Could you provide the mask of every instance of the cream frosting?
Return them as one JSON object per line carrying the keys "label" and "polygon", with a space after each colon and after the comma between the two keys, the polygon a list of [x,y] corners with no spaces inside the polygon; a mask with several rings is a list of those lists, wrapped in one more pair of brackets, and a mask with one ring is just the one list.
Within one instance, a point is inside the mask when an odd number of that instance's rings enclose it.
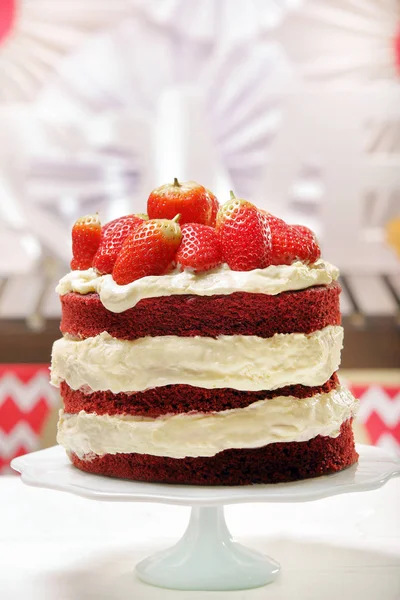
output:
{"label": "cream frosting", "polygon": [[234,388],[240,390],[276,389],[287,385],[300,384],[308,386],[316,386],[324,384],[339,367],[344,330],[339,326],[329,326],[309,334],[295,333],[275,335],[269,338],[250,336],[189,337],[171,336],[146,337],[131,341],[116,339],[104,332],[99,335],[81,340],[72,339],[67,336],[56,341],[53,346],[51,373],[51,384],[58,386],[64,379],[73,390],[88,385],[93,391],[110,390],[114,393],[140,391],[153,387],[175,384],[186,384],[207,388]]}
{"label": "cream frosting", "polygon": [[150,276],[142,278],[126,285],[118,285],[110,275],[99,276],[93,268],[83,271],[72,271],[61,279],[56,290],[61,296],[71,292],[86,294],[92,292],[97,292],[103,305],[112,312],[119,313],[133,307],[142,299],[173,295],[191,294],[204,296],[219,295],[227,295],[235,292],[262,293],[270,295],[275,295],[287,291],[304,289],[316,285],[329,284],[338,278],[339,272],[337,268],[329,263],[319,259],[313,264],[308,265],[299,261],[289,265],[270,266],[264,269],[257,269],[250,271],[232,271],[226,264],[213,270],[202,273],[195,273],[188,270],[161,276]]}
{"label": "cream frosting", "polygon": [[137,416],[119,415],[99,415],[82,411],[77,414],[67,414],[60,410],[57,441],[68,450],[74,452],[79,456],[124,453],[137,453],[176,458],[191,457],[210,457],[228,448],[255,448],[278,442],[303,442],[319,435],[333,437],[339,436],[341,424],[355,414],[358,402],[346,388],[339,387],[328,393],[322,393],[300,400],[291,396],[258,401],[244,408],[211,413],[192,413],[162,416],[155,419]]}

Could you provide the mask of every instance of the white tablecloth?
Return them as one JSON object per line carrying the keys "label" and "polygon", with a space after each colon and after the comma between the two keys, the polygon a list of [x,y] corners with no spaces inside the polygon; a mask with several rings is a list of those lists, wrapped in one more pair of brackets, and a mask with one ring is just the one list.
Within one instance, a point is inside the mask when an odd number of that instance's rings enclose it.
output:
{"label": "white tablecloth", "polygon": [[0,477],[0,600],[82,600],[217,599],[318,600],[398,600],[400,596],[400,478],[393,480],[378,491],[345,495],[303,504],[251,504],[226,507],[227,524],[236,539],[275,558],[283,565],[280,577],[276,582],[264,588],[239,592],[179,592],[151,587],[139,581],[133,573],[134,564],[147,555],[173,544],[184,531],[189,515],[189,508],[154,504],[97,502],[54,491],[26,487],[17,476]]}

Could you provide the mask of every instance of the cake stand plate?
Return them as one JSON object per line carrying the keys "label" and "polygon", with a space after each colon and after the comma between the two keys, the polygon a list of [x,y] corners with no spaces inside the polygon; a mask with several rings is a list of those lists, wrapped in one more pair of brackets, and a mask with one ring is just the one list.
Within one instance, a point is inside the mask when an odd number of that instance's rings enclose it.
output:
{"label": "cake stand plate", "polygon": [[224,518],[223,505],[250,502],[299,502],[315,500],[338,494],[372,490],[381,487],[392,477],[400,475],[400,460],[382,449],[360,444],[357,448],[360,456],[358,464],[336,474],[291,483],[229,487],[214,487],[155,484],[115,479],[84,473],[71,465],[63,449],[58,446],[19,457],[12,461],[11,466],[21,474],[22,481],[29,485],[64,491],[92,499],[110,501],[144,501],[193,506],[187,531],[175,546],[142,561],[135,567],[139,578],[150,584],[166,588],[184,590],[237,590],[258,587],[274,581],[280,569],[280,565],[272,559],[240,545],[232,539]]}

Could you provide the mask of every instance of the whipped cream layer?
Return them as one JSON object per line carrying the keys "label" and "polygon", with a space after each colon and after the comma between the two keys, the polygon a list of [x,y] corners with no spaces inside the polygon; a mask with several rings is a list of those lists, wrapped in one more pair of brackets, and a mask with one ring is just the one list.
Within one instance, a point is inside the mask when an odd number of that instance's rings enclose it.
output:
{"label": "whipped cream layer", "polygon": [[126,285],[118,285],[110,275],[99,276],[93,268],[83,271],[72,271],[61,279],[56,290],[61,296],[70,292],[82,294],[97,292],[103,305],[111,312],[119,313],[133,307],[142,299],[173,295],[191,294],[204,296],[227,295],[236,292],[260,293],[274,295],[287,291],[299,290],[318,285],[329,284],[338,278],[339,272],[336,267],[321,259],[309,265],[297,261],[291,265],[270,266],[264,269],[257,269],[250,271],[231,271],[227,265],[202,273],[194,273],[188,270],[161,276],[147,276]]}
{"label": "whipped cream layer", "polygon": [[190,413],[151,418],[123,415],[119,416],[99,415],[82,411],[77,414],[67,414],[60,410],[57,441],[69,451],[76,453],[79,457],[121,453],[136,453],[175,458],[194,457],[210,457],[224,450],[232,448],[255,448],[278,442],[303,442],[319,435],[333,437],[339,436],[341,424],[355,414],[357,401],[346,388],[339,387],[333,391],[300,400],[294,397],[278,397],[268,400],[260,400],[244,408],[212,413]]}
{"label": "whipped cream layer", "polygon": [[154,387],[176,384],[185,384],[212,389],[217,388],[232,388],[240,390],[270,390],[293,384],[301,384],[307,386],[318,386],[324,384],[339,367],[344,330],[339,326],[328,326],[324,329],[308,334],[296,333],[275,335],[269,338],[253,336],[188,337],[172,336],[146,337],[131,341],[115,339],[105,332],[97,336],[81,340],[71,339],[67,336],[56,341],[52,348],[51,384],[58,386],[64,380],[74,390],[88,385],[94,391],[109,390],[114,393],[141,391]]}

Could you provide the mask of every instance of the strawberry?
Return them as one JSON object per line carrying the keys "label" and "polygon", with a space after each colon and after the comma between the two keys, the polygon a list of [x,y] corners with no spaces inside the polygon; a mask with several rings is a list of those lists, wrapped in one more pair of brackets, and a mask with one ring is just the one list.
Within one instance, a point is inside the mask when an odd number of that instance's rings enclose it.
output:
{"label": "strawberry", "polygon": [[75,223],[72,229],[72,249],[73,257],[70,264],[72,270],[84,270],[88,269],[92,266],[92,262],[101,240],[101,223],[97,214],[80,217]]}
{"label": "strawberry", "polygon": [[208,194],[210,198],[212,207],[211,212],[210,222],[209,225],[213,227],[217,226],[216,225],[216,219],[220,206],[220,205],[215,195],[209,190],[207,190]]}
{"label": "strawberry", "polygon": [[173,184],[166,184],[153,190],[148,199],[147,206],[148,214],[150,219],[171,219],[178,213],[181,215],[180,224],[191,223],[199,223],[207,225],[211,224],[213,209],[213,203],[205,187],[193,181],[180,183],[175,177]]}
{"label": "strawberry", "polygon": [[112,221],[103,226],[101,240],[99,247],[93,259],[93,266],[100,274],[111,273],[119,253],[126,238],[137,228],[139,224],[143,222],[143,219],[136,215],[128,215]]}
{"label": "strawberry", "polygon": [[115,263],[112,274],[116,284],[124,285],[140,278],[152,275],[161,275],[167,272],[174,258],[182,238],[180,226],[176,221],[178,216],[174,220],[154,219],[142,222],[125,241]]}
{"label": "strawberry", "polygon": [[218,238],[215,229],[212,227],[196,223],[182,225],[182,241],[176,255],[176,262],[184,268],[189,268],[194,270],[194,272],[200,272],[212,269],[223,263],[222,252]]}
{"label": "strawberry", "polygon": [[272,242],[272,255],[271,264],[278,265],[284,264],[289,265],[296,261],[301,261],[307,263],[314,263],[320,256],[320,249],[314,233],[305,226],[297,225],[291,225],[267,212],[263,211],[270,227]]}
{"label": "strawberry", "polygon": [[306,260],[311,263],[315,262],[317,260],[321,257],[321,251],[318,240],[315,234],[312,230],[305,226],[301,225],[292,225],[293,228],[303,237],[308,240],[308,254],[307,259],[301,259]]}
{"label": "strawberry", "polygon": [[252,204],[245,200],[236,198],[231,191],[231,199],[219,209],[216,222],[216,229],[221,245],[224,260],[233,271],[246,271],[258,268],[263,268],[271,264],[271,238],[267,218]]}

